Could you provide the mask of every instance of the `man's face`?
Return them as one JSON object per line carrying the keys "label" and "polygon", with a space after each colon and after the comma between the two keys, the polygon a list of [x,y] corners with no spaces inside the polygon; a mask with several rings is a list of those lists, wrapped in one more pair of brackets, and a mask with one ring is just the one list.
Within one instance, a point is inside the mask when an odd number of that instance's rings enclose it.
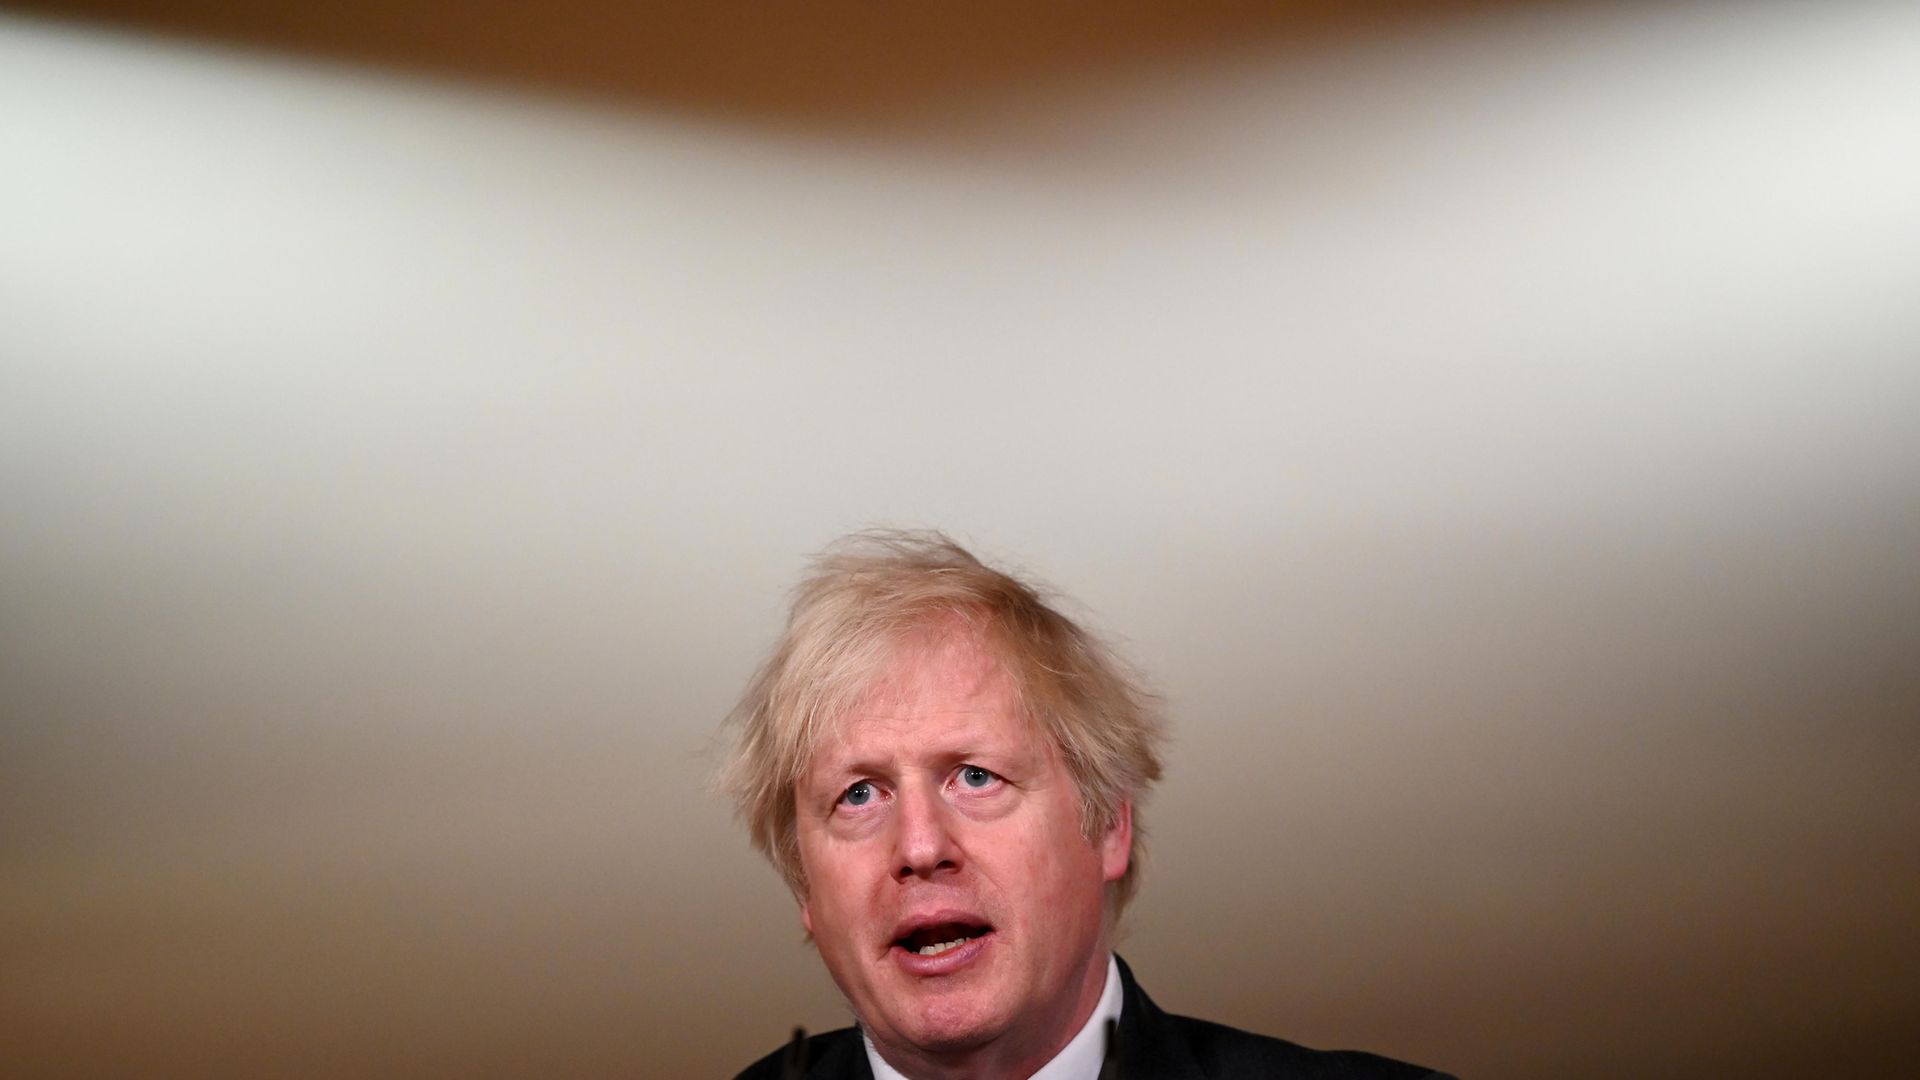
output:
{"label": "man's face", "polygon": [[877,685],[819,748],[796,790],[798,840],[807,884],[801,915],[834,979],[883,1055],[895,1062],[989,1061],[1032,1069],[1050,1059],[1090,1016],[1104,984],[1106,965],[1105,890],[1129,865],[1130,811],[1110,833],[1090,841],[1081,834],[1078,793],[1054,746],[1019,714],[1008,679],[966,634],[903,644]]}

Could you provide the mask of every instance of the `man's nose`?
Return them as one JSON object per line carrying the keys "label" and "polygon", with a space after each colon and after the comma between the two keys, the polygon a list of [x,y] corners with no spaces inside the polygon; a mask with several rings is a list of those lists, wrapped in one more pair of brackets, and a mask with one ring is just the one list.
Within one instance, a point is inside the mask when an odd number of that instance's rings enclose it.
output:
{"label": "man's nose", "polygon": [[923,785],[914,785],[901,793],[897,802],[896,823],[895,879],[904,882],[914,877],[929,878],[957,871],[962,863],[951,809],[935,790]]}

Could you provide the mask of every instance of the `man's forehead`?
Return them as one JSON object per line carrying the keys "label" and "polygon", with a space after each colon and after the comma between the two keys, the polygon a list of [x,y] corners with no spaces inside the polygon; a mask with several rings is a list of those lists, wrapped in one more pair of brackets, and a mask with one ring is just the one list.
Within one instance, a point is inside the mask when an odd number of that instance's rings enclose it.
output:
{"label": "man's forehead", "polygon": [[923,634],[901,642],[867,687],[823,730],[810,758],[809,770],[843,764],[849,759],[892,749],[956,749],[960,746],[932,746],[926,742],[938,732],[944,742],[983,747],[991,742],[1003,749],[1024,749],[1032,743],[1034,733],[1021,708],[1013,682],[997,659],[973,635],[965,633]]}
{"label": "man's forehead", "polygon": [[938,624],[897,640],[872,681],[855,700],[849,715],[877,715],[913,706],[964,707],[977,703],[994,703],[1013,698],[1013,687],[997,655],[969,627]]}

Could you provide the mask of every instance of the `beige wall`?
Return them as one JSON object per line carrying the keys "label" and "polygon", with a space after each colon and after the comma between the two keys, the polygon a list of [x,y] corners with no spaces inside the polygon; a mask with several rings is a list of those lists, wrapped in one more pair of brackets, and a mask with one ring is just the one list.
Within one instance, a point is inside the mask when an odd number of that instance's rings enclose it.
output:
{"label": "beige wall", "polygon": [[1915,1052],[1920,610],[1920,19],[1908,4],[1482,6],[1307,34],[1226,18],[1155,52],[1156,26],[1053,67],[1016,56],[976,82],[951,58],[883,119],[842,104],[899,73],[876,60],[783,114],[779,89],[660,91],[638,79],[596,104],[38,18],[0,17],[0,1045],[9,1076],[725,1076],[790,1030],[845,1022],[779,887],[703,787],[714,726],[772,634],[805,552],[866,523],[939,525],[1068,592],[1157,679],[1177,724],[1169,779],[1147,809],[1156,848],[1124,951],[1163,1005],[1321,1045],[1363,1045],[1481,1077],[1883,1073]]}

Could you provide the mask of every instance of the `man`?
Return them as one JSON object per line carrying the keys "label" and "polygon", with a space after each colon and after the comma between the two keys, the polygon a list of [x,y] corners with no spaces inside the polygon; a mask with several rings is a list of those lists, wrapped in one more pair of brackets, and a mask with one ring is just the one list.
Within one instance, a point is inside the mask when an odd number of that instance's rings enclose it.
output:
{"label": "man", "polygon": [[835,546],[798,590],[785,634],[752,682],[732,719],[738,737],[723,775],[757,846],[782,873],[799,903],[801,921],[859,1022],[856,1027],[796,1041],[741,1073],[747,1078],[990,1078],[1431,1077],[1438,1074],[1364,1053],[1325,1052],[1159,1011],[1111,950],[1115,923],[1135,890],[1141,849],[1136,803],[1159,775],[1160,723],[1152,701],[1102,645],[1016,579],[991,569],[939,534],[868,533]]}

